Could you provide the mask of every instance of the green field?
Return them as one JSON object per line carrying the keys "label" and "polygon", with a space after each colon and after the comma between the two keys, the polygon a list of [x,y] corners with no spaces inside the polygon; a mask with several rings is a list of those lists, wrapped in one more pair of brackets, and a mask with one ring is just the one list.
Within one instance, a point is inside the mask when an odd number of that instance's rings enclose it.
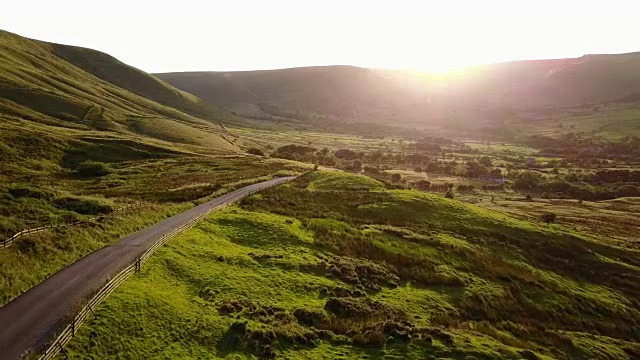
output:
{"label": "green field", "polygon": [[[639,355],[640,252],[602,242],[569,227],[520,220],[502,213],[412,190],[386,190],[361,177],[323,171],[247,198],[240,206],[210,215],[203,223],[166,244],[141,271],[107,299],[67,348],[69,358],[377,358],[532,359],[536,358],[607,359],[633,359]],[[332,183],[331,190],[318,185]]]}

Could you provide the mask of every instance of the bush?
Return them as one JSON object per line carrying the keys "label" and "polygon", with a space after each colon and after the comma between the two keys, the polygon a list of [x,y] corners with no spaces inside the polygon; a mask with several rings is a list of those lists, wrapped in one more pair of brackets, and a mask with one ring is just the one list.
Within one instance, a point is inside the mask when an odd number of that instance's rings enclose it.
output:
{"label": "bush", "polygon": [[99,177],[107,175],[113,172],[111,168],[106,164],[101,162],[89,161],[85,161],[76,166],[76,171],[79,175],[87,177]]}
{"label": "bush", "polygon": [[447,191],[444,196],[449,199],[454,199],[454,195],[452,191],[451,190],[447,190]]}
{"label": "bush", "polygon": [[57,207],[80,214],[87,215],[107,214],[113,211],[113,207],[110,205],[98,199],[75,197],[64,197],[55,199],[54,203]]}
{"label": "bush", "polygon": [[402,178],[401,174],[397,173],[393,173],[391,176],[391,180],[395,182],[399,182]]}
{"label": "bush", "polygon": [[54,196],[53,192],[29,186],[17,186],[8,190],[12,197],[19,198],[25,197],[28,198],[43,199],[48,200],[52,199]]}
{"label": "bush", "polygon": [[544,212],[541,217],[542,221],[543,221],[548,224],[551,223],[555,222],[556,218],[556,214],[551,212]]}
{"label": "bush", "polygon": [[618,197],[636,197],[640,196],[640,188],[636,186],[630,185],[625,185],[615,189],[615,196]]}
{"label": "bush", "polygon": [[252,148],[247,151],[248,154],[260,156],[264,156],[264,152],[261,150],[256,148]]}
{"label": "bush", "polygon": [[525,200],[528,201],[533,201],[533,200],[530,194],[527,194]]}

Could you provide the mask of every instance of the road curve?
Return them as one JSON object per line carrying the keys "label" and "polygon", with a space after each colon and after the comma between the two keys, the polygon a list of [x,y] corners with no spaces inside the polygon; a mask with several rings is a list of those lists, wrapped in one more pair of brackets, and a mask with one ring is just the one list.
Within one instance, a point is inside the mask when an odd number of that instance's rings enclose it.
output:
{"label": "road curve", "polygon": [[247,186],[219,197],[123,238],[116,243],[96,251],[54,274],[41,283],[0,308],[0,359],[18,359],[28,348],[40,352],[51,337],[66,324],[65,320],[73,316],[77,306],[87,301],[107,280],[132,263],[149,248],[163,235],[185,224],[205,211],[213,207],[238,200],[254,191],[267,186],[274,186],[293,179],[293,177],[283,177]]}

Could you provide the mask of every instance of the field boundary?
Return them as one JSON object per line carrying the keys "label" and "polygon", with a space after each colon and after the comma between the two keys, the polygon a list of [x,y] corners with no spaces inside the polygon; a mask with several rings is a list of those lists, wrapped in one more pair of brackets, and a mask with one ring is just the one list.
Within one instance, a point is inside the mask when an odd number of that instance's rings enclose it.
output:
{"label": "field boundary", "polygon": [[[205,217],[214,212],[230,206],[242,198],[231,200],[207,210],[180,227],[162,236],[146,251],[141,255],[131,264],[123,269],[105,283],[88,301],[71,320],[69,324],[61,331],[54,338],[38,358],[40,360],[48,360],[53,359],[61,352],[67,355],[64,347],[75,335],[81,325],[88,319],[90,314],[95,314],[93,310],[109,296],[116,288],[127,280],[132,275],[140,270],[142,265],[152,256],[155,251],[167,242],[173,237],[183,232],[192,228]],[[247,193],[249,195],[262,190],[271,186],[262,186]],[[273,186],[280,185],[281,183],[270,185]]]}
{"label": "field boundary", "polygon": [[66,224],[49,225],[35,228],[27,229],[21,231],[8,238],[3,239],[0,245],[0,249],[5,249],[9,247],[19,238],[23,236],[40,232],[52,229],[60,228],[64,228],[81,224],[85,222],[108,218],[123,212],[132,207],[137,206],[142,204],[142,202],[136,202],[131,204],[121,207],[108,214],[104,215],[97,216],[90,218]]}

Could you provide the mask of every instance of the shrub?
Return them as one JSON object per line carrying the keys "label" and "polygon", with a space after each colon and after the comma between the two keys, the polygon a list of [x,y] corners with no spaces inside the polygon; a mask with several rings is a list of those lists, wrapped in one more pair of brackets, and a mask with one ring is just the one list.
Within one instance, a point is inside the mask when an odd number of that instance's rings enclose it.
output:
{"label": "shrub", "polygon": [[556,218],[556,214],[551,212],[544,212],[541,217],[542,221],[543,221],[548,224],[551,223],[555,222]]}
{"label": "shrub", "polygon": [[89,161],[85,161],[76,166],[76,171],[79,175],[87,177],[99,177],[107,175],[113,172],[111,168],[106,164],[101,162]]}
{"label": "shrub", "polygon": [[17,186],[10,189],[9,188],[9,192],[13,197],[17,198],[26,197],[28,198],[43,199],[49,200],[53,198],[54,194],[50,191],[44,190],[37,188],[29,186]]}
{"label": "shrub", "polygon": [[402,177],[399,173],[395,173],[391,175],[391,180],[395,182],[399,182],[402,178]]}
{"label": "shrub", "polygon": [[452,191],[451,190],[447,190],[447,191],[444,196],[449,199],[454,199],[454,195]]}
{"label": "shrub", "polygon": [[252,148],[247,151],[248,154],[260,156],[264,156],[264,152],[261,150],[256,148]]}
{"label": "shrub", "polygon": [[533,200],[530,194],[527,194],[525,200],[528,201],[533,201]]}
{"label": "shrub", "polygon": [[618,197],[635,197],[640,196],[640,188],[636,186],[630,185],[625,185],[615,189],[615,196]]}
{"label": "shrub", "polygon": [[110,205],[98,199],[75,197],[64,197],[55,199],[54,203],[57,207],[80,214],[87,215],[96,215],[109,213],[113,211],[113,207]]}

